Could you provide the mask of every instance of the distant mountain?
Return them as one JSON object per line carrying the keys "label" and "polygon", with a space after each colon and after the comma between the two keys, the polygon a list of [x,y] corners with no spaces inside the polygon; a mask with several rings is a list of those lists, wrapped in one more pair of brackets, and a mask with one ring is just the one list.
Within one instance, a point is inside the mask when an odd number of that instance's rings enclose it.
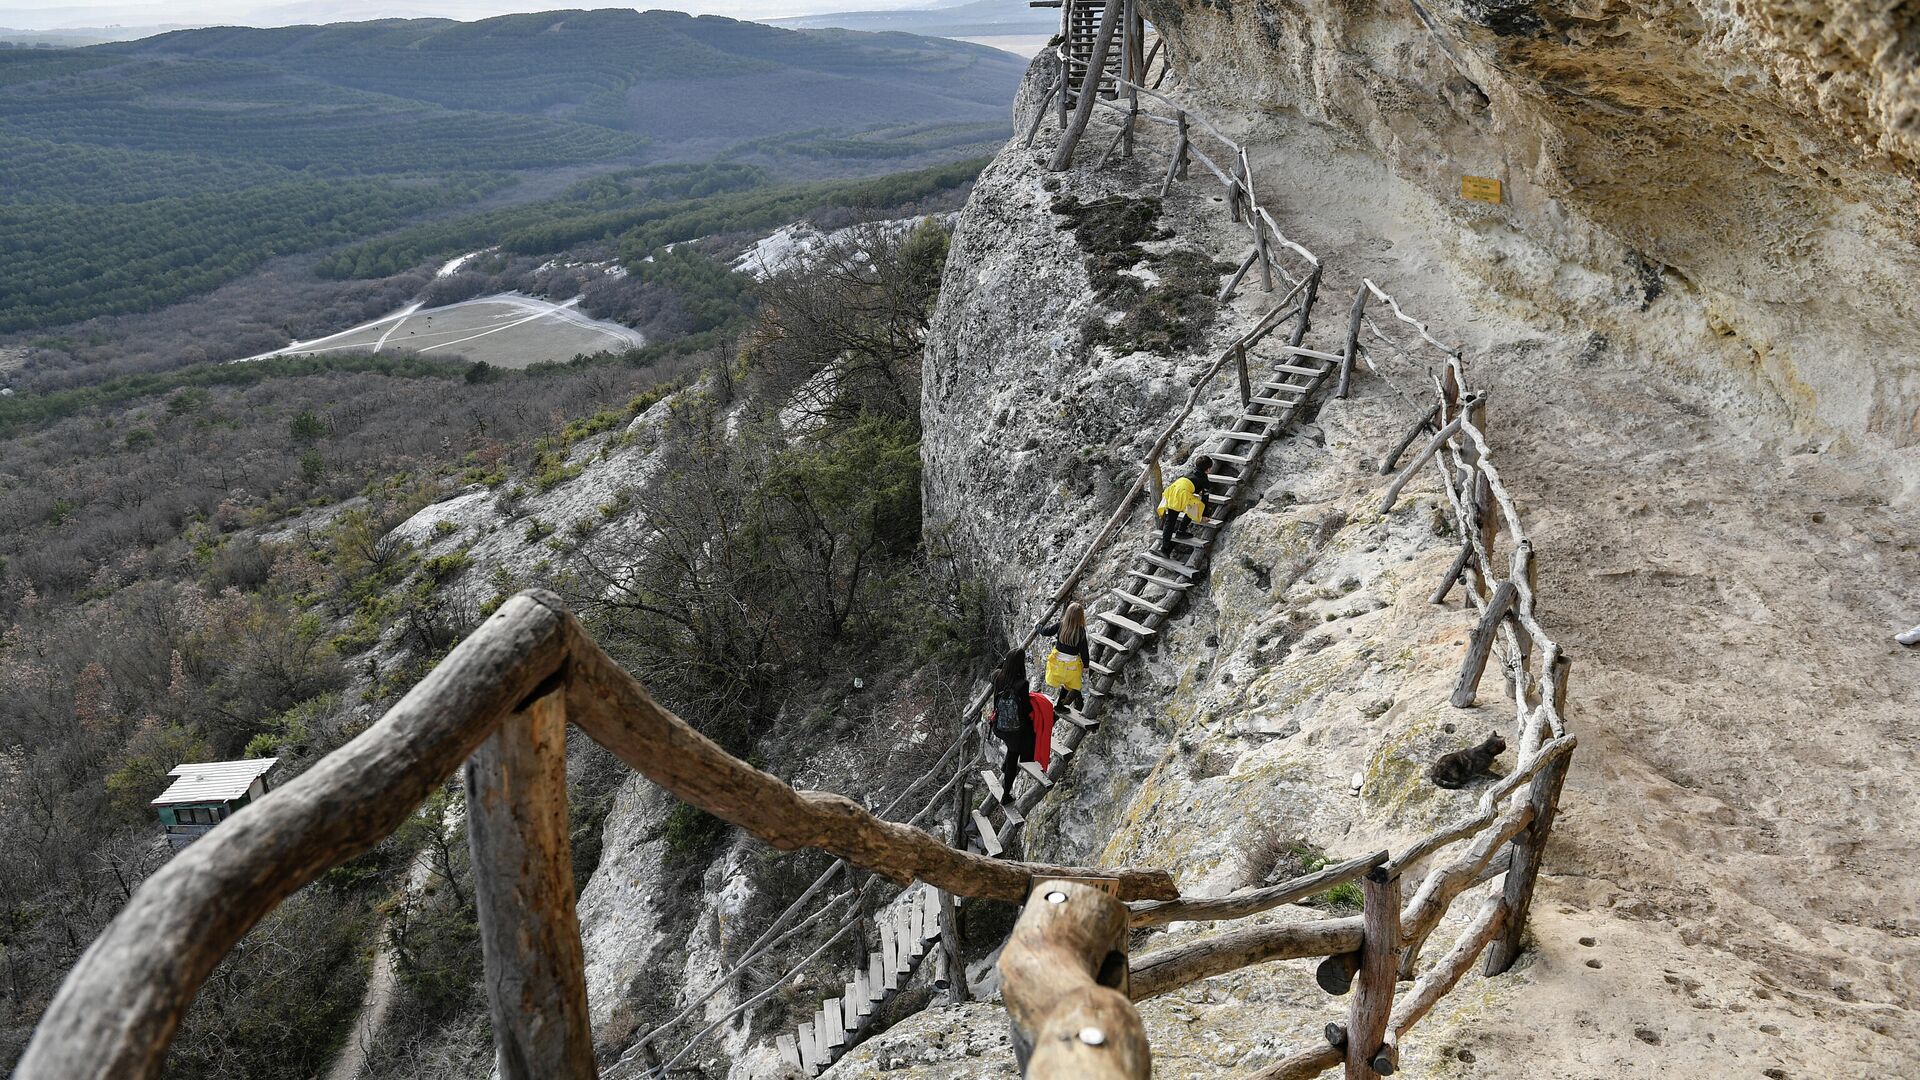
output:
{"label": "distant mountain", "polygon": [[512,15],[468,23],[439,20],[402,20],[264,29],[216,28],[177,32],[103,48],[127,57],[181,62],[191,60],[259,65],[278,75],[458,109],[513,113],[584,123],[659,139],[701,138],[740,140],[816,127],[849,132],[890,123],[973,121],[1003,118],[1023,65],[993,50],[943,40],[827,31],[805,33],[712,16],[695,17],[676,12],[607,9]]}
{"label": "distant mountain", "polygon": [[0,334],[61,325],[96,315],[150,310],[220,285],[272,258],[355,241],[451,207],[530,189],[521,178],[539,179],[548,195],[581,172],[663,161],[704,161],[724,154],[814,176],[904,168],[972,157],[1010,130],[1008,107],[1024,64],[991,48],[909,35],[797,30],[663,11],[601,10],[512,15],[470,23],[426,19],[258,29],[200,28],[83,49],[0,49],[0,252]]}
{"label": "distant mountain", "polygon": [[771,20],[776,25],[795,28],[839,28],[870,32],[900,32],[952,38],[1047,36],[1057,32],[1060,18],[1058,9],[1029,7],[1027,0],[960,0],[956,2],[918,8],[848,11]]}

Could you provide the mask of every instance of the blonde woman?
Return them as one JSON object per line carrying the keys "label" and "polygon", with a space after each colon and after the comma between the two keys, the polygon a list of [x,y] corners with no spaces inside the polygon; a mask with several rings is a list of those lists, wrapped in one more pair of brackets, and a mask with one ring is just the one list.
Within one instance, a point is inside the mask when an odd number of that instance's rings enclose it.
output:
{"label": "blonde woman", "polygon": [[1086,616],[1083,606],[1078,602],[1071,602],[1058,622],[1040,629],[1042,636],[1053,636],[1056,642],[1046,657],[1045,681],[1047,685],[1056,689],[1054,700],[1059,707],[1080,709],[1083,699],[1082,691],[1087,654]]}

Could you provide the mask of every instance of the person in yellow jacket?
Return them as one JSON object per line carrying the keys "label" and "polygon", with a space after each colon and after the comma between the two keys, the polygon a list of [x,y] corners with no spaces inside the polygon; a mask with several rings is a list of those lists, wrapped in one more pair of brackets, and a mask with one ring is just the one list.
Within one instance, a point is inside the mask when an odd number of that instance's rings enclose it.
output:
{"label": "person in yellow jacket", "polygon": [[1055,704],[1063,708],[1080,708],[1083,701],[1083,684],[1087,651],[1086,618],[1083,606],[1078,601],[1069,603],[1059,622],[1038,629],[1042,636],[1052,635],[1056,642],[1046,656],[1045,681],[1048,686],[1056,688]]}
{"label": "person in yellow jacket", "polygon": [[1197,457],[1188,473],[1167,486],[1163,492],[1158,509],[1161,532],[1159,548],[1162,554],[1170,552],[1175,534],[1185,535],[1188,523],[1198,524],[1207,517],[1206,494],[1210,491],[1208,477],[1212,467],[1212,458],[1203,453]]}

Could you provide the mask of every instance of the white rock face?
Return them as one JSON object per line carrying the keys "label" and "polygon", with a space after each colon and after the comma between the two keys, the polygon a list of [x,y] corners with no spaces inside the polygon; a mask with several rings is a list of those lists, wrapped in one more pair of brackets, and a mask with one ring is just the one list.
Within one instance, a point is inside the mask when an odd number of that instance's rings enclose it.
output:
{"label": "white rock face", "polygon": [[[1565,333],[1600,334],[1652,365],[1687,364],[1766,389],[1799,424],[1865,447],[1920,443],[1920,346],[1909,317],[1920,294],[1920,237],[1913,210],[1920,192],[1920,87],[1910,55],[1920,24],[1911,10],[1855,2],[1811,5],[1766,1],[1597,6],[1551,0],[1439,0],[1381,8],[1322,2],[1159,0],[1147,6],[1178,58],[1182,99],[1216,113],[1271,147],[1313,130],[1309,152],[1255,162],[1276,197],[1319,204],[1328,219],[1393,212],[1400,235],[1459,267],[1512,304],[1521,317]],[[1408,190],[1391,203],[1373,186],[1355,186],[1342,160],[1365,154]],[[1505,197],[1497,206],[1460,198],[1463,175],[1503,180]]]}
{"label": "white rock face", "polygon": [[[1323,256],[1329,271],[1312,344],[1325,349],[1364,273],[1444,338],[1464,345],[1476,384],[1491,388],[1494,448],[1540,551],[1544,616],[1575,658],[1572,724],[1582,738],[1519,967],[1496,980],[1470,975],[1403,1047],[1407,1075],[1496,1077],[1893,1075],[1911,1071],[1920,1039],[1913,806],[1920,805],[1919,669],[1890,637],[1920,614],[1920,550],[1908,434],[1914,338],[1889,317],[1911,283],[1907,251],[1851,173],[1824,205],[1831,263],[1789,257],[1765,229],[1747,240],[1706,202],[1623,202],[1608,216],[1565,191],[1465,209],[1447,197],[1462,170],[1528,186],[1574,160],[1540,127],[1534,157],[1506,127],[1454,129],[1437,104],[1433,35],[1392,12],[1248,5],[1149,5],[1191,61],[1182,93],[1249,143],[1257,186],[1288,234]],[[1446,704],[1471,619],[1426,601],[1454,542],[1438,533],[1429,476],[1382,520],[1378,457],[1427,406],[1430,362],[1376,346],[1350,400],[1332,404],[1266,459],[1260,500],[1232,523],[1194,600],[1132,672],[1112,712],[1030,823],[1025,854],[1045,859],[1167,866],[1189,893],[1219,893],[1246,882],[1271,850],[1303,840],[1341,857],[1401,844],[1461,812],[1473,794],[1435,789],[1421,774],[1434,755],[1513,729],[1496,662],[1470,711]],[[958,227],[926,371],[927,522],[988,582],[1011,633],[1023,633],[1138,467],[1137,455],[1206,357],[1110,357],[1078,347],[1088,279],[1039,165],[1054,136],[1049,122],[1033,150],[1009,149],[988,169]],[[1159,1076],[1235,1078],[1313,1041],[1345,1008],[1313,987],[1310,964],[1255,966],[1142,1005]],[[1004,1016],[992,1002],[926,1011],[851,1053],[830,1076],[920,1078],[1010,1075]],[[1151,128],[1138,159],[1090,168],[1114,130],[1099,121],[1057,194],[1150,191],[1169,149]],[[1208,183],[1176,185],[1166,220],[1227,260],[1245,252]],[[1811,284],[1817,266],[1844,264],[1869,284],[1844,297],[1768,292],[1754,276]],[[1700,253],[1662,250],[1653,276],[1627,270],[1626,218]],[[1701,170],[1726,166],[1717,149],[1664,146]],[[1191,925],[1147,937],[1137,954],[1209,932]],[[1608,21],[1672,30],[1679,8]],[[1218,418],[1238,403],[1225,381],[1200,411]],[[1300,18],[1331,22],[1349,37],[1329,47]],[[1258,301],[1244,298],[1216,339],[1249,321]],[[1115,580],[1104,561],[1083,599]]]}

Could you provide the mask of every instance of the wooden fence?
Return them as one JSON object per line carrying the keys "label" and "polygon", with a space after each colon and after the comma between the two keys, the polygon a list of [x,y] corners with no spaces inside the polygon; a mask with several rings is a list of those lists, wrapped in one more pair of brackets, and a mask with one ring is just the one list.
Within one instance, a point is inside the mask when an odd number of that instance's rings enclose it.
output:
{"label": "wooden fence", "polygon": [[[1131,925],[1241,918],[1355,879],[1362,885],[1363,911],[1360,917],[1231,931],[1131,961],[1127,989],[1134,1002],[1256,962],[1324,956],[1317,975],[1323,989],[1352,995],[1345,1018],[1326,1024],[1326,1045],[1304,1048],[1251,1075],[1261,1080],[1296,1080],[1344,1064],[1348,1080],[1390,1075],[1398,1069],[1400,1042],[1483,954],[1486,975],[1505,973],[1520,950],[1538,872],[1576,740],[1565,725],[1570,660],[1539,621],[1536,558],[1515,500],[1504,484],[1487,438],[1488,394],[1469,386],[1460,350],[1442,343],[1373,281],[1362,279],[1350,308],[1336,397],[1349,396],[1357,360],[1374,365],[1372,342],[1403,358],[1432,357],[1434,399],[1383,462],[1383,517],[1418,472],[1431,463],[1462,546],[1431,599],[1440,604],[1457,584],[1476,616],[1450,704],[1472,707],[1489,658],[1498,649],[1516,713],[1517,766],[1483,792],[1473,813],[1399,851],[1355,858],[1307,879],[1217,899],[1135,903],[1127,909]],[[1285,235],[1258,199],[1246,150],[1204,117],[1150,86],[1122,77],[1112,98],[1082,92],[1073,117],[1063,117],[1053,168],[1066,168],[1096,106],[1124,114],[1096,169],[1119,147],[1133,154],[1138,122],[1170,126],[1174,134],[1161,196],[1199,160],[1225,188],[1229,213],[1251,231],[1252,248],[1222,292],[1223,299],[1257,264],[1265,287],[1273,289],[1275,249],[1289,247],[1311,262],[1317,283],[1320,261]],[[1074,1065],[1058,1070],[1035,1057],[1026,1075],[1035,1077],[1151,1075],[1136,1012],[1107,1010],[1091,1044],[1073,1045]],[[1002,961],[1003,987],[1021,1042],[1031,1043],[1060,1024],[1013,1008],[1017,1000],[1076,1000],[1036,978],[1029,954],[1043,948],[1033,937],[1015,934]],[[1119,900],[1046,886],[1075,916],[1052,915],[1038,926],[1083,928],[1067,937],[1081,948],[1073,967],[1097,973],[1105,938],[1084,928],[1106,925]],[[1497,876],[1501,885],[1475,907],[1447,952],[1422,970],[1420,955],[1453,904],[1468,890]],[[1402,345],[1368,314],[1369,302],[1380,302],[1417,336]],[[1218,160],[1195,143],[1202,131],[1219,144]],[[1141,98],[1167,106],[1171,115],[1144,112]],[[1045,117],[1044,102],[1027,135],[1030,144]],[[1403,469],[1398,462],[1417,442],[1423,444]],[[1425,870],[1409,893],[1402,881]],[[1057,958],[1063,947],[1056,940],[1044,946]]]}
{"label": "wooden fence", "polygon": [[[1498,652],[1516,706],[1517,767],[1485,790],[1472,813],[1396,853],[1375,852],[1280,885],[1216,898],[1181,898],[1164,870],[1066,867],[985,857],[918,828],[964,784],[969,730],[880,815],[834,794],[798,791],[726,753],[658,704],[595,645],[552,595],[527,592],[509,601],[368,731],[184,851],[146,882],[78,962],[43,1018],[14,1075],[22,1080],[155,1077],[183,1012],[218,960],[287,895],[386,837],[463,762],[489,1006],[501,1078],[595,1076],[565,822],[564,729],[569,721],[673,794],[782,848],[817,847],[840,860],[801,894],[728,973],[686,1006],[681,1020],[751,963],[874,887],[844,890],[800,915],[850,865],[903,885],[919,880],[952,895],[1026,905],[1001,960],[1004,995],[1029,1077],[1149,1076],[1151,1053],[1132,1004],[1257,962],[1318,957],[1320,986],[1352,997],[1343,1016],[1326,1024],[1326,1045],[1302,1049],[1252,1075],[1267,1080],[1312,1076],[1344,1062],[1349,1079],[1391,1075],[1402,1040],[1483,954],[1486,974],[1505,972],[1518,954],[1539,866],[1575,741],[1566,724],[1569,659],[1539,622],[1535,551],[1487,441],[1487,393],[1469,387],[1460,353],[1436,340],[1371,281],[1363,281],[1350,315],[1340,389],[1347,390],[1363,326],[1398,356],[1438,350],[1433,403],[1384,462],[1383,515],[1420,469],[1432,464],[1462,545],[1434,600],[1459,587],[1477,616],[1452,701],[1471,706],[1490,656]],[[1176,143],[1166,185],[1198,159],[1228,187],[1230,210],[1252,230],[1253,248],[1234,281],[1258,264],[1265,285],[1277,274],[1309,292],[1320,279],[1319,259],[1284,236],[1257,198],[1245,151],[1203,118],[1148,87],[1122,79],[1122,89],[1173,105]],[[1240,929],[1129,959],[1126,928],[1244,918],[1354,880],[1362,885],[1361,916]],[[1159,472],[1159,457],[1206,385],[1247,350],[1230,348],[1200,379],[1109,519],[1050,602],[1048,618],[1060,608]],[[1500,876],[1438,961],[1420,966],[1426,944],[1460,896]],[[1419,335],[1403,346],[1365,315],[1370,296]],[[905,823],[884,817],[938,777],[949,777]],[[1228,170],[1193,144],[1198,129],[1230,147]],[[1294,250],[1310,267],[1298,280],[1273,258],[1276,247]],[[848,918],[809,961],[860,924]],[[1250,333],[1269,331],[1285,298]],[[1095,87],[1075,103],[1085,111],[1101,100]],[[1072,880],[1110,881],[1115,896]],[[779,980],[727,1015],[764,1000]],[[1130,103],[1127,128],[1146,114]]]}

